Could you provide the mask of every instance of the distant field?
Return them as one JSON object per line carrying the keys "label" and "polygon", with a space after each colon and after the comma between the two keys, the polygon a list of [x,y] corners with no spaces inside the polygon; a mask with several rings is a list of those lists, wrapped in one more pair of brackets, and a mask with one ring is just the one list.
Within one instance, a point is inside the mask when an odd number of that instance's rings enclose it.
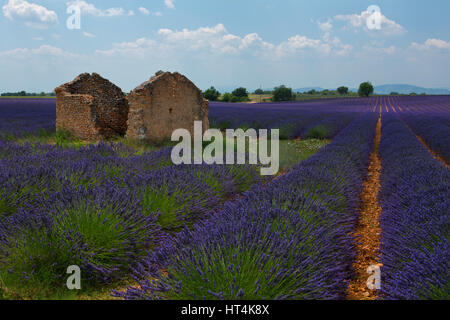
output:
{"label": "distant field", "polygon": [[271,94],[265,94],[261,95],[253,94],[249,94],[249,97],[252,103],[267,102],[269,102],[273,95]]}
{"label": "distant field", "polygon": [[29,99],[42,98],[46,99],[53,98],[57,98],[54,96],[0,96],[0,98],[7,99]]}

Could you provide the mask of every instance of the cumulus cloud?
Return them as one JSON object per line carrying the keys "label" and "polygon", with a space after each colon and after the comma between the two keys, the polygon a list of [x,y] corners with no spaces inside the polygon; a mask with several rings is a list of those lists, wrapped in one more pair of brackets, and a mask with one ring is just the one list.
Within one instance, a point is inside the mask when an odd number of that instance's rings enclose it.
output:
{"label": "cumulus cloud", "polygon": [[164,0],[164,2],[167,8],[171,9],[175,9],[175,7],[174,0]]}
{"label": "cumulus cloud", "polygon": [[138,9],[142,14],[146,15],[150,15],[150,11],[147,9],[143,7],[141,7]]}
{"label": "cumulus cloud", "polygon": [[119,7],[115,8],[110,8],[103,10],[96,8],[94,5],[81,0],[74,0],[76,1],[71,1],[67,2],[67,5],[73,5],[78,6],[83,14],[87,14],[99,17],[108,17],[121,16],[126,14],[130,15],[134,15],[134,12],[130,11],[127,14],[124,9]]}
{"label": "cumulus cloud", "polygon": [[347,54],[353,47],[343,44],[337,37],[333,38],[329,36],[325,39],[313,39],[300,35],[293,36],[278,44],[274,44],[263,40],[257,33],[248,34],[244,36],[240,36],[229,33],[223,24],[218,24],[213,27],[203,27],[192,30],[188,29],[174,30],[165,28],[158,30],[156,39],[140,38],[133,42],[125,42],[113,44],[113,48],[106,50],[99,50],[95,52],[98,54],[109,55],[124,54],[129,55],[133,54],[141,56],[156,52],[195,52],[232,55],[248,54],[269,59],[277,59],[311,52],[313,53],[343,55]]}
{"label": "cumulus cloud", "polygon": [[27,26],[37,28],[46,28],[50,26],[54,25],[58,23],[58,19],[57,14],[53,11],[48,9],[43,6],[32,3],[22,0],[9,0],[7,4],[2,7],[4,16],[9,19],[13,21],[23,21]]}
{"label": "cumulus cloud", "polygon": [[10,58],[17,59],[29,59],[30,57],[45,56],[58,57],[69,58],[78,57],[78,55],[50,45],[42,45],[38,48],[31,49],[27,48],[18,48],[11,50],[4,51],[0,51],[0,57]]}
{"label": "cumulus cloud", "polygon": [[328,21],[321,23],[323,22],[318,21],[317,23],[319,27],[319,29],[325,32],[330,32],[332,30],[333,26],[331,22],[331,19],[328,20]]}
{"label": "cumulus cloud", "polygon": [[450,50],[450,43],[440,39],[431,38],[426,40],[423,44],[415,43],[415,42],[411,44],[411,48],[421,50]]}
{"label": "cumulus cloud", "polygon": [[[390,36],[401,35],[405,33],[406,29],[402,26],[394,21],[388,18],[380,12],[371,12],[367,9],[359,14],[335,15],[334,19],[339,21],[343,21],[347,23],[347,28],[358,30],[363,30],[368,33],[373,35],[379,33]],[[380,29],[374,29],[368,28],[367,22],[374,16],[375,14],[380,21]]]}
{"label": "cumulus cloud", "polygon": [[185,29],[180,31],[168,29],[158,29],[158,39],[155,40],[146,38],[141,38],[133,42],[127,42],[115,44],[113,50],[99,51],[99,53],[106,53],[110,54],[133,50],[140,52],[146,48],[158,48],[166,50],[180,48],[187,51],[197,51],[201,50],[221,54],[236,54],[253,47],[257,49],[273,48],[273,45],[263,41],[255,32],[242,37],[228,33],[223,24],[219,24],[213,27],[204,27],[193,30]]}

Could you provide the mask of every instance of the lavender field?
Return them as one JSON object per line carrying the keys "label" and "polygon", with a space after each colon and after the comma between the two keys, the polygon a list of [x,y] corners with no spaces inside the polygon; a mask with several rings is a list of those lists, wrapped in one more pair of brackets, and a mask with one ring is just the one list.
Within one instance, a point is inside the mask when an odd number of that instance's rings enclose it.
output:
{"label": "lavender field", "polygon": [[[380,96],[368,98],[332,99],[297,102],[250,104],[210,103],[210,127],[222,129],[233,128],[280,129],[280,138],[290,143],[324,140],[330,141],[288,167],[277,177],[261,176],[257,165],[173,165],[170,156],[172,147],[168,145],[139,150],[122,140],[88,144],[55,130],[55,99],[0,99],[0,298],[9,299],[246,299],[367,299],[450,299],[450,293],[450,215],[450,96]],[[364,254],[358,245],[372,236],[370,228],[363,229],[363,237],[356,236],[355,231],[361,227],[360,214],[368,206],[378,206],[376,243],[371,242],[373,253],[366,266],[358,263]],[[380,266],[382,287],[372,291],[362,288],[360,276],[370,264]],[[78,293],[69,292],[66,287],[66,268],[71,265],[81,266],[83,288]],[[376,171],[379,175],[378,189],[367,188],[367,181]],[[367,192],[372,192],[377,204],[366,202]],[[381,166],[374,168],[374,158],[379,160]]]}

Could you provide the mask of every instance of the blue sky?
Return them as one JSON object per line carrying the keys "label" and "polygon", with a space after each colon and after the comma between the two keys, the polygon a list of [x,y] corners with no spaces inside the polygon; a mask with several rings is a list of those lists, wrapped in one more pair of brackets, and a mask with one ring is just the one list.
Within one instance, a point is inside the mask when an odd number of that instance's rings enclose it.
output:
{"label": "blue sky", "polygon": [[[178,71],[188,76],[203,90],[212,85],[221,88],[244,86],[252,90],[258,87],[269,88],[282,84],[297,88],[315,86],[333,88],[343,84],[353,88],[363,81],[370,80],[375,84],[404,83],[428,87],[450,87],[450,19],[450,0],[389,0],[383,1],[343,0],[139,0],[118,1],[114,0],[0,0],[0,91],[48,91],[84,72],[97,72],[128,91],[147,79],[158,70]],[[81,9],[81,29],[69,30],[65,23],[70,15],[66,11],[70,4],[75,4]],[[367,9],[373,4],[382,10],[377,16],[379,29],[368,28],[367,20],[373,17],[373,12]]]}

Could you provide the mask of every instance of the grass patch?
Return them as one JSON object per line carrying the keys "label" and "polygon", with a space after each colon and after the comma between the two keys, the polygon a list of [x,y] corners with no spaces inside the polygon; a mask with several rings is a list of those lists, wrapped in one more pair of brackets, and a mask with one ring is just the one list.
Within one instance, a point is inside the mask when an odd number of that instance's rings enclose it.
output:
{"label": "grass patch", "polygon": [[167,139],[167,140],[157,142],[157,141],[142,140],[134,139],[130,139],[123,137],[117,137],[111,140],[114,143],[119,143],[129,147],[136,151],[136,155],[141,155],[147,152],[158,150],[164,147],[173,146],[177,144],[177,142],[173,142]]}
{"label": "grass patch", "polygon": [[286,170],[313,155],[323,147],[331,142],[330,140],[310,139],[305,140],[290,140],[280,141],[280,170]]}

